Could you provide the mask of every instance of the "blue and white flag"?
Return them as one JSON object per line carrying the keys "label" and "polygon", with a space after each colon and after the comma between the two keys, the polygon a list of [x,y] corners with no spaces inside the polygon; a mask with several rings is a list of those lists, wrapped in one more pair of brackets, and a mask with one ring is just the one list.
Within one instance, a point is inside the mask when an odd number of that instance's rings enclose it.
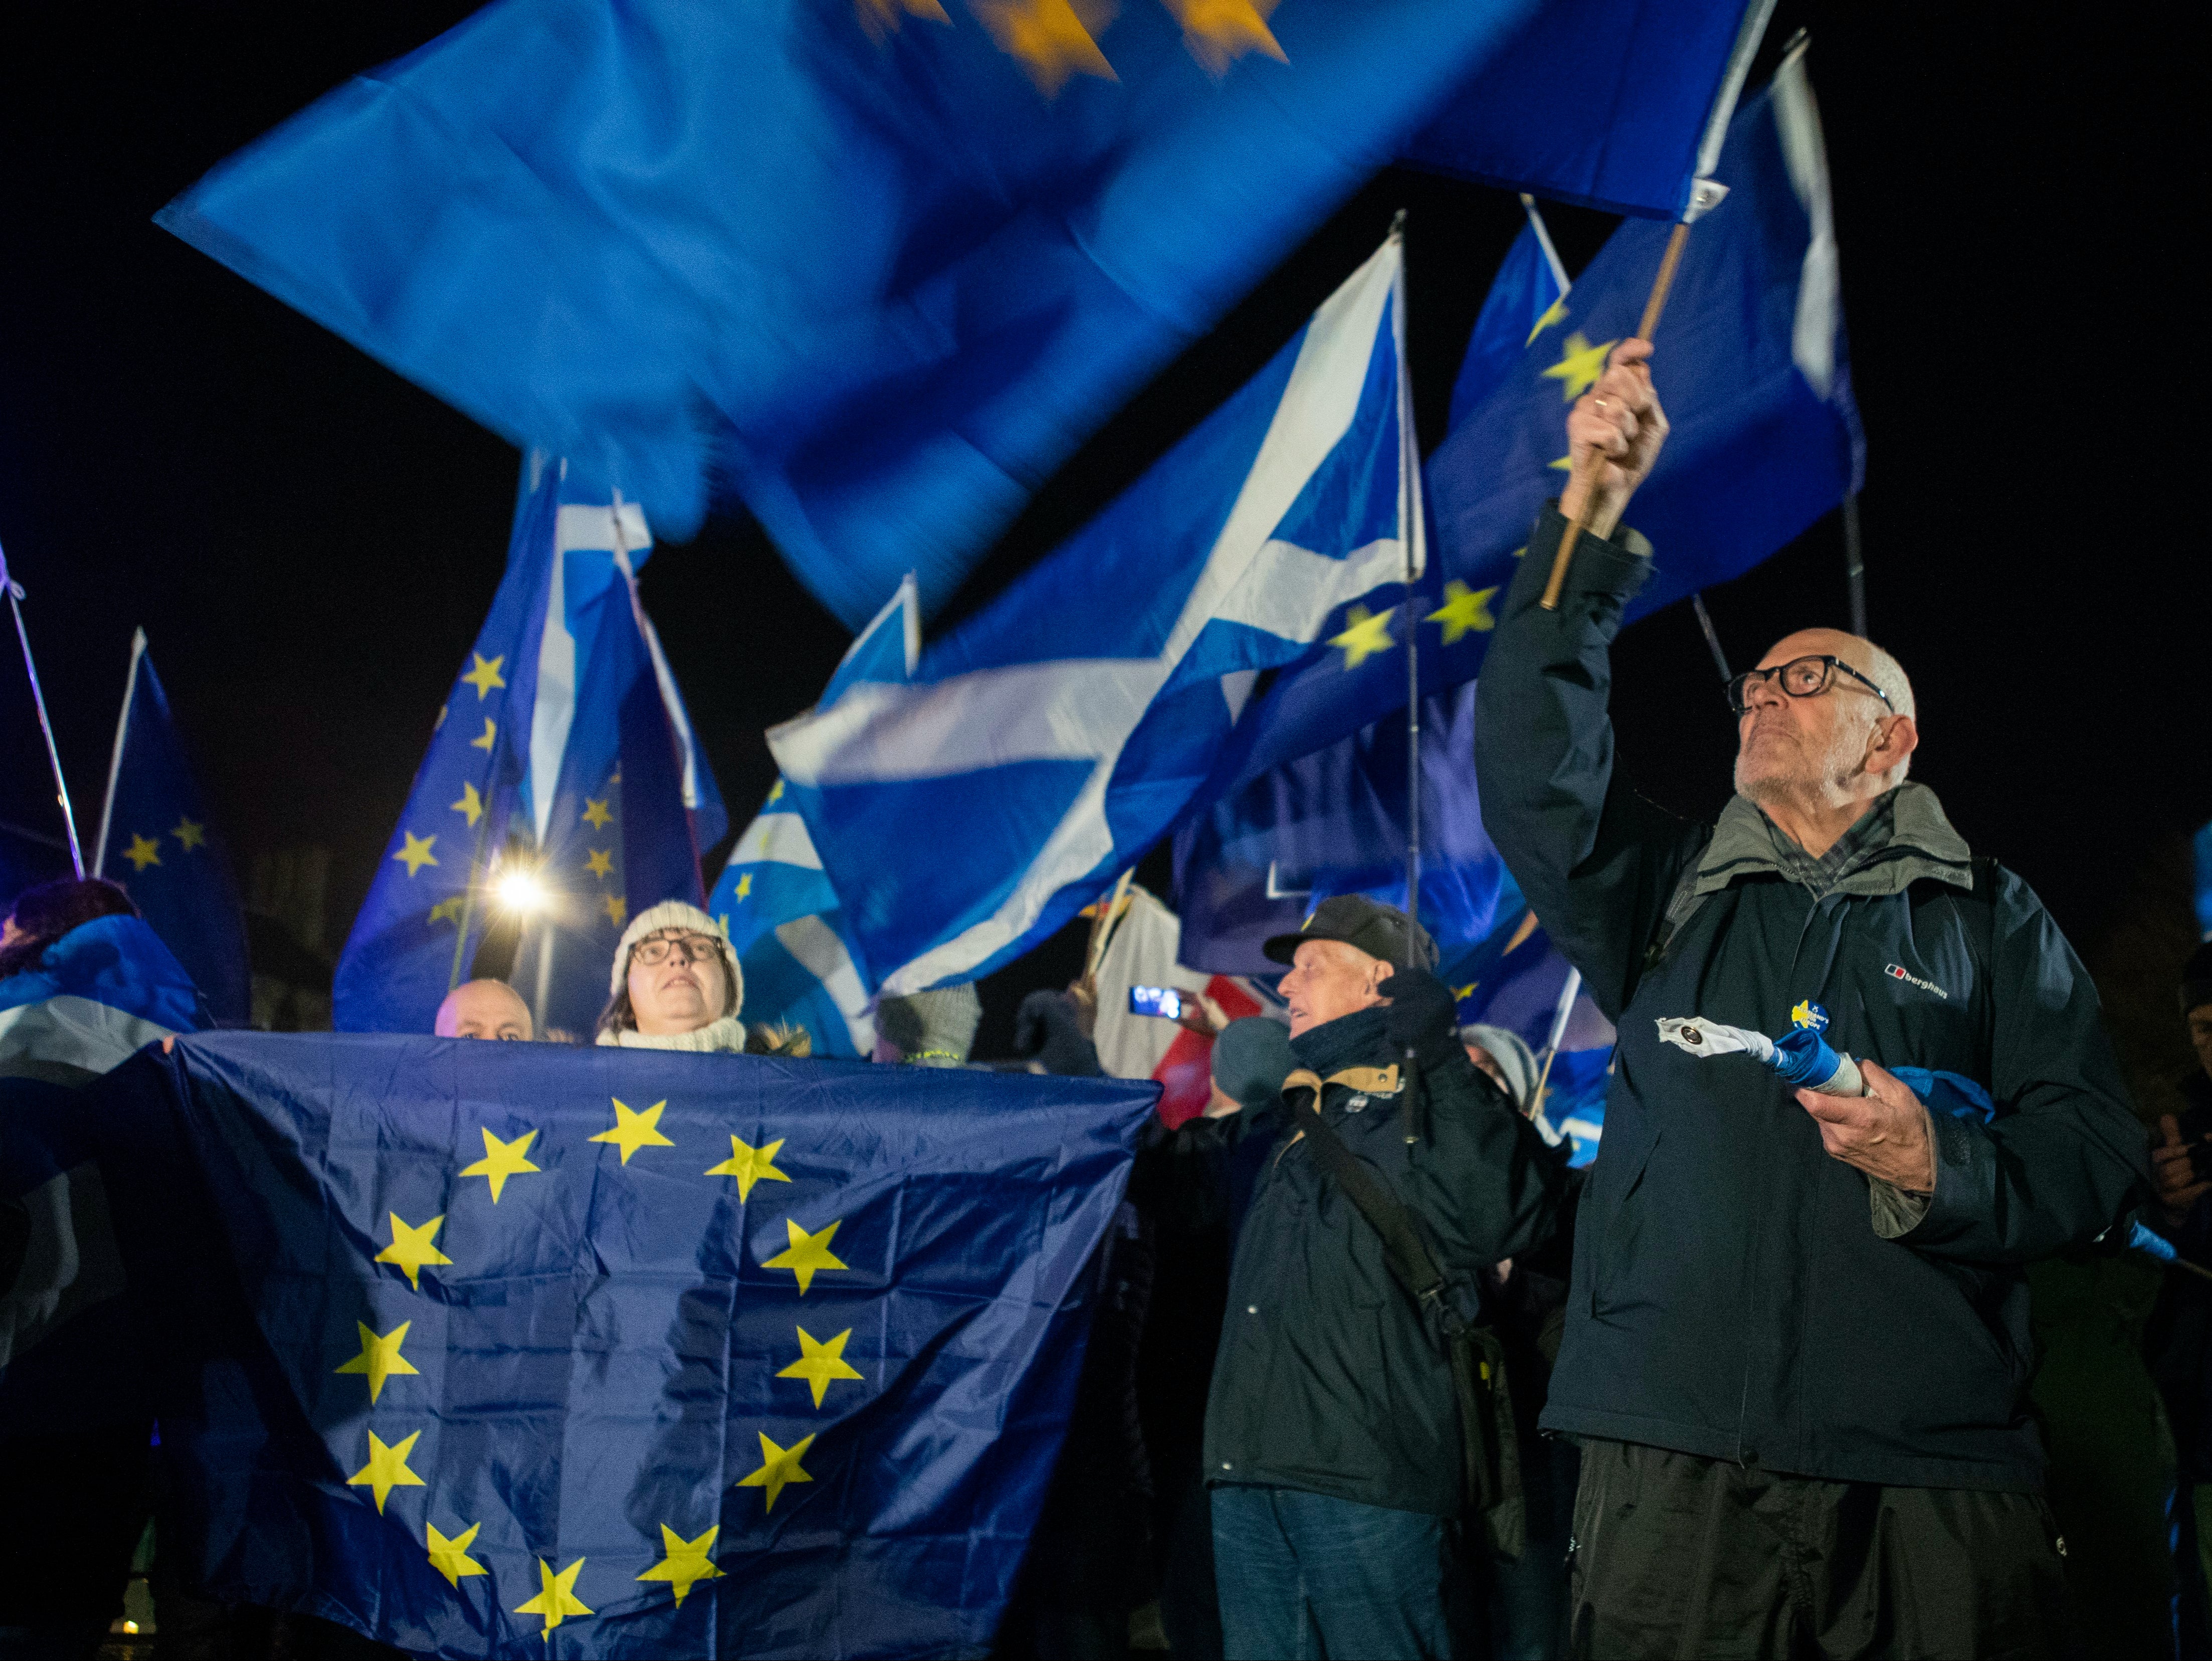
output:
{"label": "blue and white flag", "polygon": [[456,678],[403,814],[337,967],[334,1019],[341,1031],[428,1031],[443,995],[469,975],[477,948],[504,904],[517,901],[522,941],[513,978],[541,1025],[587,1031],[605,998],[608,964],[630,911],[668,898],[701,899],[696,846],[722,836],[727,816],[637,593],[635,573],[651,551],[651,537],[641,511],[571,483],[564,464],[536,451],[526,459],[506,573],[468,663]]}
{"label": "blue and white flag", "polygon": [[1173,826],[1215,763],[1260,673],[1385,629],[1395,589],[1423,560],[1419,478],[1402,359],[1401,252],[1395,234],[1263,370],[1091,523],[984,610],[924,651],[909,682],[859,682],[769,736],[792,800],[806,821],[872,987],[896,993],[978,978],[1056,929]]}
{"label": "blue and white flag", "polygon": [[136,631],[94,856],[94,873],[123,884],[152,928],[186,968],[218,1021],[243,1025],[252,1015],[251,977],[244,913],[226,846],[204,807],[141,629]]}

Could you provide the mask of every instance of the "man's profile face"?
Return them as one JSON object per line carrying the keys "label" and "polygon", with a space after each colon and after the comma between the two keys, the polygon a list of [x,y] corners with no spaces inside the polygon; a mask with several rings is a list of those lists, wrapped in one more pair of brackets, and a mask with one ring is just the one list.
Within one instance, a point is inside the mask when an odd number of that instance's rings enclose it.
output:
{"label": "man's profile face", "polygon": [[2212,1075],[2212,1004],[2206,1004],[2191,1010],[2187,1016],[2188,1035],[2203,1068],[2208,1075]]}
{"label": "man's profile face", "polygon": [[434,1030],[439,1037],[528,1042],[533,1037],[531,1013],[520,997],[501,981],[483,979],[468,982],[448,995],[438,1010]]}
{"label": "man's profile face", "polygon": [[1290,1034],[1294,1038],[1311,1028],[1369,1006],[1388,1001],[1376,994],[1375,987],[1382,976],[1381,960],[1341,941],[1316,940],[1302,942],[1295,952],[1291,970],[1283,978],[1279,989],[1291,1013]]}
{"label": "man's profile face", "polygon": [[[1735,771],[1736,790],[1755,802],[1775,796],[1824,794],[1826,787],[1842,785],[1858,773],[1876,720],[1890,712],[1864,684],[1838,671],[1825,692],[1804,698],[1788,696],[1770,678],[1753,683],[1747,691],[1745,714],[1739,718],[1739,751]],[[1832,655],[1871,676],[1863,646],[1855,637],[1833,630],[1814,629],[1790,635],[1769,649],[1757,666],[1770,669],[1807,656]]]}

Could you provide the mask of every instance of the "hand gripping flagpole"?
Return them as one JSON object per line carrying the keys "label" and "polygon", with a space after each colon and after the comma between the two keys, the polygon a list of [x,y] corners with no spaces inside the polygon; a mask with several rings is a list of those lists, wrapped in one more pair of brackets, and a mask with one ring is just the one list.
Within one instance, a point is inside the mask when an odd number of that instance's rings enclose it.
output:
{"label": "hand gripping flagpole", "polygon": [[20,605],[26,591],[9,576],[3,551],[0,551],[0,587],[6,590],[19,639],[54,779],[76,877],[82,881],[86,874],[70,800],[63,773],[46,703]]}
{"label": "hand gripping flagpole", "polygon": [[[1634,338],[1650,343],[1653,338],[1677,272],[1691,223],[1723,199],[1728,189],[1712,178],[1745,78],[1772,11],[1775,0],[1749,0],[1702,139],[1686,206],[1670,235]],[[1583,532],[1604,458],[1594,448],[1575,466],[1571,486],[1577,495],[1577,506],[1559,542],[1540,604],[1547,611],[1557,611],[1573,550]]]}

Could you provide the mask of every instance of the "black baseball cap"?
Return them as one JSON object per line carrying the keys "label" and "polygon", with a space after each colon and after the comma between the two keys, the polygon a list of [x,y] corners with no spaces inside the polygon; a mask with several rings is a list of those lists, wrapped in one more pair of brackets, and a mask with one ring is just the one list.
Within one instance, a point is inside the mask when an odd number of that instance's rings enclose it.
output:
{"label": "black baseball cap", "polygon": [[1292,963],[1298,946],[1310,940],[1330,940],[1347,944],[1376,958],[1401,966],[1407,964],[1408,934],[1412,939],[1413,967],[1432,969],[1439,958],[1437,946],[1428,933],[1401,910],[1357,893],[1329,897],[1314,909],[1299,932],[1271,937],[1264,943],[1263,951],[1271,960],[1287,964]]}

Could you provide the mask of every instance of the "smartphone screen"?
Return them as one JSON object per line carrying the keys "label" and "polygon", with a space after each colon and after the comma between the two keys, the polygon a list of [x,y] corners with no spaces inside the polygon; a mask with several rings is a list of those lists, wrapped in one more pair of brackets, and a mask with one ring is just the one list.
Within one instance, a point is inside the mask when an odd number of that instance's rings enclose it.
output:
{"label": "smartphone screen", "polygon": [[1133,1013],[1178,1019],[1182,1013],[1182,997],[1177,989],[1168,987],[1132,986],[1129,995],[1130,1009]]}

